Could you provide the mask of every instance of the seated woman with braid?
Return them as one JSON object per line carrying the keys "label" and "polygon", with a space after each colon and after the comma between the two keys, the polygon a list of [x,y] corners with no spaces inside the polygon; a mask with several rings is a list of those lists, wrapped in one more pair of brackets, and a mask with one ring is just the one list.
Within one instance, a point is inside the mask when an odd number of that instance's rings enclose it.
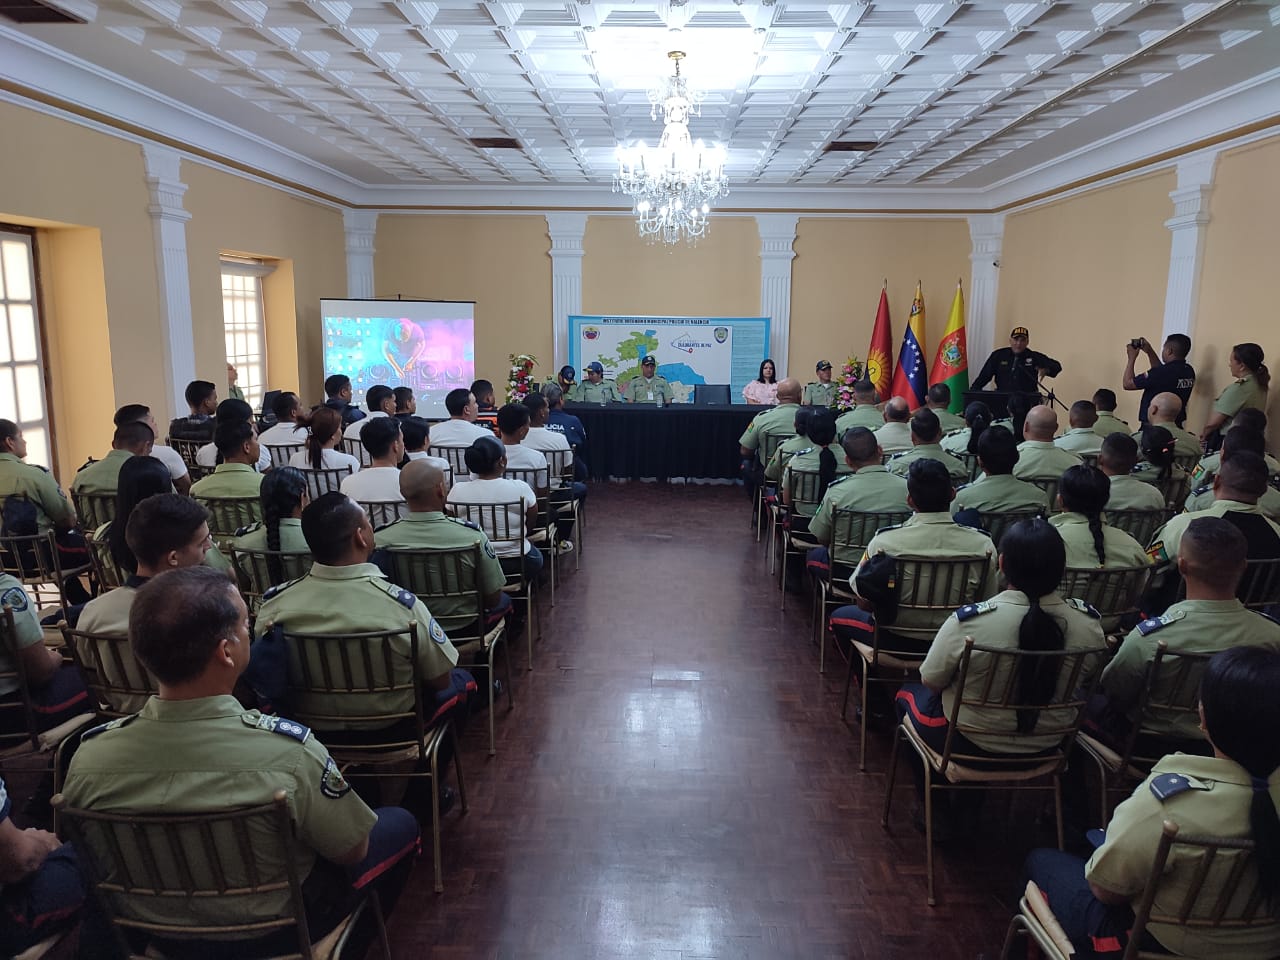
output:
{"label": "seated woman with braid", "polygon": [[[299,469],[292,467],[277,467],[265,475],[262,481],[260,494],[263,507],[263,520],[238,531],[231,545],[234,549],[245,550],[311,554],[302,532],[301,519],[302,511],[309,501],[305,477]],[[281,584],[289,578],[279,556],[267,556],[266,561],[271,585]]]}
{"label": "seated woman with braid", "polygon": [[1062,511],[1048,520],[1057,530],[1066,545],[1066,568],[1071,569],[1098,569],[1114,567],[1146,566],[1151,562],[1144,547],[1125,531],[1107,524],[1101,516],[1110,496],[1110,479],[1097,467],[1081,465],[1066,469],[1059,484],[1058,495]]}

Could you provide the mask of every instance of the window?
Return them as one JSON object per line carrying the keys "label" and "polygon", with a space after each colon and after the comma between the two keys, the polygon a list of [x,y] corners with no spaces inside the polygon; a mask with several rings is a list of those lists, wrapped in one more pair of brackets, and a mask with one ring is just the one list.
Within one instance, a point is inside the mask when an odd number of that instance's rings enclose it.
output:
{"label": "window", "polygon": [[262,261],[244,258],[222,257],[221,262],[222,290],[224,313],[224,327],[227,363],[236,368],[238,375],[237,384],[247,401],[255,410],[259,408],[266,383],[266,345],[262,285],[262,278],[270,274],[274,268]]}
{"label": "window", "polygon": [[21,429],[28,446],[27,462],[52,468],[51,447],[41,349],[42,340],[37,307],[34,256],[31,234],[0,228],[0,322],[4,323],[0,336],[0,418],[13,420]]}

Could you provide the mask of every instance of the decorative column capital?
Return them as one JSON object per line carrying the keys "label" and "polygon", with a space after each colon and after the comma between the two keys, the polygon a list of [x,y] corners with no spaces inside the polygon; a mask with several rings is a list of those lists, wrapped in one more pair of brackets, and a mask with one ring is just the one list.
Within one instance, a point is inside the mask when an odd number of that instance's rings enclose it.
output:
{"label": "decorative column capital", "polygon": [[1210,218],[1210,202],[1218,153],[1215,148],[1181,158],[1177,165],[1177,185],[1169,194],[1173,207],[1173,216],[1164,222],[1172,234],[1163,327],[1164,337],[1174,333],[1192,334],[1196,319],[1206,233]]}
{"label": "decorative column capital", "polygon": [[790,313],[791,307],[793,246],[796,238],[799,216],[795,214],[755,214],[761,244],[760,249],[761,283],[760,305],[761,315],[771,317],[769,355],[773,358],[780,377],[789,370]]}
{"label": "decorative column capital", "polygon": [[191,219],[191,214],[184,209],[183,202],[188,185],[180,180],[181,154],[170,148],[148,142],[142,146],[146,174],[145,178],[150,194],[149,214],[155,219],[164,219],[184,224]]}
{"label": "decorative column capital", "polygon": [[756,219],[761,243],[760,254],[762,265],[772,264],[775,270],[778,264],[788,264],[795,256],[793,245],[797,235],[798,215],[792,214],[756,214]]}
{"label": "decorative column capital", "polygon": [[971,241],[970,261],[971,265],[970,283],[966,295],[966,342],[971,376],[976,363],[979,367],[996,344],[995,328],[998,294],[999,269],[1001,260],[1005,222],[1005,214],[977,214],[968,217]]}
{"label": "decorative column capital", "polygon": [[170,409],[174,413],[186,409],[184,395],[186,384],[195,378],[194,336],[185,227],[192,215],[182,207],[187,185],[180,180],[182,155],[171,148],[149,143],[142,146],[146,182],[149,192],[148,214],[152,217],[161,314],[160,335],[164,374]]}
{"label": "decorative column capital", "polygon": [[552,263],[552,316],[553,350],[556,364],[568,362],[567,345],[567,317],[582,313],[582,263],[585,251],[583,243],[588,214],[581,212],[545,212],[550,243],[549,253]]}
{"label": "decorative column capital", "polygon": [[588,214],[575,212],[544,213],[548,228],[548,235],[551,241],[550,253],[553,259],[564,257],[574,257],[581,258],[584,254],[583,242]]}
{"label": "decorative column capital", "polygon": [[365,299],[374,297],[374,267],[375,241],[378,211],[346,208],[343,212],[345,243],[345,251],[347,259],[347,297]]}

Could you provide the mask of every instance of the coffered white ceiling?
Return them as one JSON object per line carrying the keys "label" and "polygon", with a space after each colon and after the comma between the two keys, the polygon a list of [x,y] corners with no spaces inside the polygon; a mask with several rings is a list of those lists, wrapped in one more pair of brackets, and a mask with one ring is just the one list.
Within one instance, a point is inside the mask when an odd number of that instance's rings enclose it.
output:
{"label": "coffered white ceiling", "polygon": [[[651,118],[646,89],[669,69],[666,50],[686,50],[685,74],[707,94],[691,133],[726,146],[732,187],[983,187],[1228,88],[1249,84],[1280,70],[1280,0],[1037,0],[1033,2],[872,0],[849,3],[713,0],[555,3],[221,0],[85,0],[60,4],[88,18],[88,24],[0,28],[0,38],[16,36],[267,140],[350,181],[370,185],[607,185],[613,173],[615,144],[657,139],[661,124]],[[875,141],[869,154],[823,153],[832,140]],[[482,149],[469,141],[481,137],[515,137],[522,150]]]}

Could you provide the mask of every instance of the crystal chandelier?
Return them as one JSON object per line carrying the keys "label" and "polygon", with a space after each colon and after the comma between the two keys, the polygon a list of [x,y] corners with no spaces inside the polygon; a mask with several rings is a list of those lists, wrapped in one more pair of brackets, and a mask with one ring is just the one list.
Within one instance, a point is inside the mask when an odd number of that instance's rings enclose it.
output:
{"label": "crystal chandelier", "polygon": [[667,54],[674,64],[674,74],[659,86],[648,91],[652,118],[656,119],[661,107],[665,125],[659,144],[651,149],[642,141],[632,148],[618,147],[618,169],[613,186],[614,192],[623,192],[631,196],[640,235],[649,240],[673,244],[683,240],[693,241],[705,236],[712,202],[728,194],[728,179],[724,172],[724,150],[691,140],[688,127],[690,113],[700,116],[701,92],[691,91],[680,71],[680,62],[686,55],[680,51],[672,51]]}

